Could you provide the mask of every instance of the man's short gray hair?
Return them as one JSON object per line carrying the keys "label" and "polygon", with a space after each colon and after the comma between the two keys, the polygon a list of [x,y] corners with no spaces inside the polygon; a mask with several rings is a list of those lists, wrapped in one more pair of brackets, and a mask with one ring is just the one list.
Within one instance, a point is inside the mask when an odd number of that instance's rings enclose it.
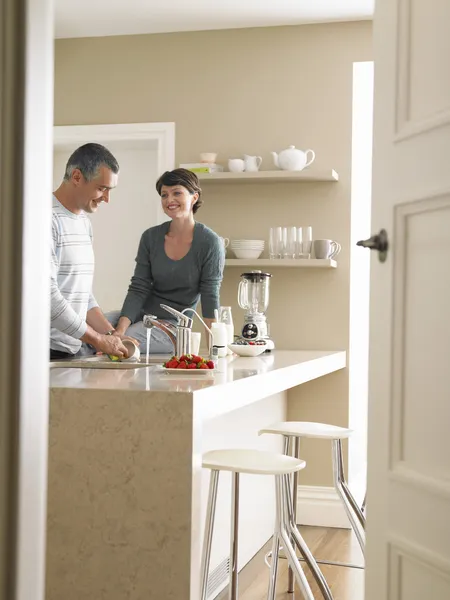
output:
{"label": "man's short gray hair", "polygon": [[119,165],[116,159],[108,149],[101,144],[93,143],[87,143],[75,150],[67,162],[64,176],[64,180],[69,181],[75,169],[79,170],[87,181],[90,181],[97,176],[101,166],[105,166],[115,174],[119,173]]}

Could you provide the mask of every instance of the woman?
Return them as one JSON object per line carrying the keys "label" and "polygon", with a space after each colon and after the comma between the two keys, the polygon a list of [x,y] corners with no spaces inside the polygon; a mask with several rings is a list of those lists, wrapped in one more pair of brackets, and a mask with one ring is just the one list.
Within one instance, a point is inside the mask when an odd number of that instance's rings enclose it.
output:
{"label": "woman", "polygon": [[[203,318],[209,327],[214,320],[214,310],[219,308],[219,293],[223,275],[225,252],[222,239],[213,231],[201,223],[195,221],[194,216],[202,205],[201,190],[197,176],[186,169],[175,169],[162,175],[156,184],[164,212],[171,220],[146,230],[141,237],[136,260],[136,266],[114,334],[131,336],[139,341],[141,350],[145,350],[147,331],[142,322],[144,314],[151,314],[165,320],[170,320],[170,314],[159,305],[166,304],[180,311],[188,307],[194,309],[201,298]],[[155,353],[172,353],[173,348],[169,338],[160,330],[153,328],[150,352]]]}

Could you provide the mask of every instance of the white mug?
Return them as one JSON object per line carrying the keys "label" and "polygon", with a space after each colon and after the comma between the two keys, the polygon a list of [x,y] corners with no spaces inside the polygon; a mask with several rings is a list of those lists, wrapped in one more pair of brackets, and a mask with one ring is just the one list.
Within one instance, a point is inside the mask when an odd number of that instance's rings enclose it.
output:
{"label": "white mug", "polygon": [[128,357],[122,359],[122,362],[139,362],[140,358],[140,350],[138,346],[134,342],[129,339],[123,339],[122,341],[123,345],[127,348],[128,353]]}
{"label": "white mug", "polygon": [[260,168],[262,162],[262,158],[259,156],[254,156],[244,155],[244,159],[245,171],[247,171],[254,172],[259,171],[259,166]]}
{"label": "white mug", "polygon": [[228,238],[223,238],[222,236],[221,240],[222,239],[224,246],[225,249],[228,248],[230,241],[230,239]]}
{"label": "white mug", "polygon": [[229,159],[228,162],[228,167],[230,172],[243,172],[245,167],[245,164],[243,159],[235,158],[233,159]]}
{"label": "white mug", "polygon": [[324,239],[319,240],[314,240],[314,254],[317,259],[329,259],[333,258],[339,254],[341,250],[341,245],[337,242],[332,240]]}

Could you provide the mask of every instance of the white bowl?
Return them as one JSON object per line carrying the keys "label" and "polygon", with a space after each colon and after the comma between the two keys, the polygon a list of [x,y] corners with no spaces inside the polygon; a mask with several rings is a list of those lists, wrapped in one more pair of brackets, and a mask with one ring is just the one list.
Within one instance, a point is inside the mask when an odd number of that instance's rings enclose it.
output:
{"label": "white bowl", "polygon": [[266,345],[251,345],[229,344],[228,347],[230,350],[239,356],[246,357],[254,357],[258,356],[263,353],[266,349]]}
{"label": "white bowl", "polygon": [[256,251],[262,252],[264,249],[264,247],[239,247],[233,246],[231,249],[234,251],[246,252],[249,251],[253,252]]}
{"label": "white bowl", "polygon": [[258,259],[262,253],[262,250],[251,250],[247,249],[243,250],[233,249],[234,254],[235,254],[238,259]]}
{"label": "white bowl", "polygon": [[231,243],[233,245],[256,245],[260,246],[260,245],[264,246],[265,242],[264,240],[232,240]]}

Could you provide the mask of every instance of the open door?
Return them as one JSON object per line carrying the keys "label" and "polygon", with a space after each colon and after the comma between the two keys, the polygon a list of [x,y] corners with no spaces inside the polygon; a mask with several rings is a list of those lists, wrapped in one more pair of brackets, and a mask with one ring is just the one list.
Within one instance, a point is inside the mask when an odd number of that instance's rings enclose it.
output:
{"label": "open door", "polygon": [[445,600],[450,598],[450,2],[446,0],[377,0],[374,26],[375,91],[372,234],[377,234],[364,245],[372,247],[369,404],[368,502],[366,600]]}

